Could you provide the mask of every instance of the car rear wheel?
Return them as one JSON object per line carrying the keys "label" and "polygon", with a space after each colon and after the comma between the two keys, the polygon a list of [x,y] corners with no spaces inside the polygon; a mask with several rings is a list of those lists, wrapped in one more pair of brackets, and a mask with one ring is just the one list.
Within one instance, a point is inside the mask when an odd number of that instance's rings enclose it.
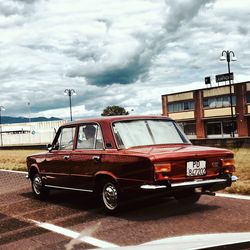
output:
{"label": "car rear wheel", "polygon": [[101,194],[103,203],[107,211],[112,212],[117,210],[119,206],[119,202],[120,194],[119,189],[117,185],[114,181],[108,180],[106,181],[105,181],[102,187],[102,192]]}
{"label": "car rear wheel", "polygon": [[196,193],[194,188],[190,189],[187,189],[179,191],[174,194],[175,199],[179,202],[184,204],[191,205],[195,203],[199,200],[201,195],[198,193]]}
{"label": "car rear wheel", "polygon": [[48,189],[45,188],[42,182],[42,179],[40,175],[39,174],[35,174],[31,180],[32,187],[33,193],[35,197],[40,199],[45,198],[48,194]]}

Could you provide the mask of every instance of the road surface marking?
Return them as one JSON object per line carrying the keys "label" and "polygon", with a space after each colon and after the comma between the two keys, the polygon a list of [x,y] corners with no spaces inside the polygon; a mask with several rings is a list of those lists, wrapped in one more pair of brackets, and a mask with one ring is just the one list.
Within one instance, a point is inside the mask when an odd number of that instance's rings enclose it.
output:
{"label": "road surface marking", "polygon": [[5,172],[16,173],[27,174],[27,172],[23,171],[10,170],[0,169],[0,171]]}
{"label": "road surface marking", "polygon": [[[207,234],[187,235],[183,236],[171,237],[166,238],[152,241],[145,243],[139,246],[151,246],[151,248],[155,245],[159,246],[163,245],[165,250],[176,249],[174,250],[184,249],[197,249],[214,247],[221,246],[229,244],[234,244],[244,242],[250,242],[250,232],[243,232],[239,233],[227,233]],[[164,248],[159,248],[159,249],[163,249]]]}
{"label": "road surface marking", "polygon": [[33,220],[30,220],[34,223],[39,227],[43,228],[56,233],[61,234],[70,238],[71,238],[87,243],[96,247],[103,248],[111,248],[118,247],[118,245],[94,238],[95,237],[81,235],[80,233],[74,231],[61,227],[48,223],[41,222]]}
{"label": "road surface marking", "polygon": [[237,199],[246,200],[250,200],[250,196],[248,195],[244,195],[232,194],[220,193],[216,193],[216,196],[219,197],[230,198]]}

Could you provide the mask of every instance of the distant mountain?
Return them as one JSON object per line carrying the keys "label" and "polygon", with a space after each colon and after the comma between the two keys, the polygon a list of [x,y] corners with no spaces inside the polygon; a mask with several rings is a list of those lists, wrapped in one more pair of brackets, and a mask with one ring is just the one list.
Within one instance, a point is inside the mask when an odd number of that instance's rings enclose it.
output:
{"label": "distant mountain", "polygon": [[[25,123],[29,122],[29,118],[25,117],[14,117],[6,116],[2,116],[2,124],[20,123]],[[49,121],[53,121],[62,120],[62,119],[54,117],[47,118],[45,117],[33,117],[35,118],[31,118],[31,122],[36,122]]]}

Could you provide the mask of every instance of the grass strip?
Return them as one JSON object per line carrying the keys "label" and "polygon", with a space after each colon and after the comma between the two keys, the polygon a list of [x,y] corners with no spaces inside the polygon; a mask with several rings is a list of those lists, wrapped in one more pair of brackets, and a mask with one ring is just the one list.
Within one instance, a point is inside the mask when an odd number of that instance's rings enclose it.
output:
{"label": "grass strip", "polygon": [[[230,187],[225,189],[226,192],[231,193],[245,194],[250,195],[250,160],[249,162],[250,154],[250,148],[246,148],[238,148],[230,149],[234,152],[235,156],[236,167],[236,171],[235,175],[240,179]],[[27,171],[26,164],[26,156],[37,153],[43,150],[0,150],[0,169],[14,170],[21,171]]]}

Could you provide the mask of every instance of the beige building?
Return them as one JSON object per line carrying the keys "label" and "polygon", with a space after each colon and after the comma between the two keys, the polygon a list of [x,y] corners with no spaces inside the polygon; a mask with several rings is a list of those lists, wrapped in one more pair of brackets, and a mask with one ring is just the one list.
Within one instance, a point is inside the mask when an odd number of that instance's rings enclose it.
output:
{"label": "beige building", "polygon": [[232,84],[232,91],[233,117],[234,122],[232,127],[230,93],[230,89],[229,85],[199,89],[191,91],[162,95],[162,105],[163,115],[166,115],[177,121],[183,128],[185,132],[191,139],[198,138],[226,138],[232,136],[232,128],[234,128],[234,133],[236,137],[245,137],[250,136],[250,82],[242,82],[240,83]]}

